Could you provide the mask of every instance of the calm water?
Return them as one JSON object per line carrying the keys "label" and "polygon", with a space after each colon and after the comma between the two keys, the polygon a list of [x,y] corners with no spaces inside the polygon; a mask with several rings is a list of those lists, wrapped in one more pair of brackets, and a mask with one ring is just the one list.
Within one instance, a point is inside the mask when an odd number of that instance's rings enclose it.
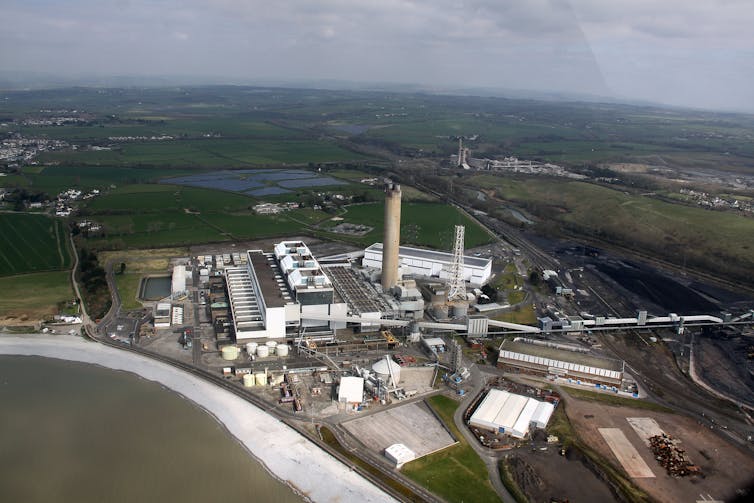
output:
{"label": "calm water", "polygon": [[131,502],[138,501],[203,502],[301,502],[289,488],[272,477],[208,414],[160,385],[129,374],[88,365],[38,357],[0,356],[0,502]]}

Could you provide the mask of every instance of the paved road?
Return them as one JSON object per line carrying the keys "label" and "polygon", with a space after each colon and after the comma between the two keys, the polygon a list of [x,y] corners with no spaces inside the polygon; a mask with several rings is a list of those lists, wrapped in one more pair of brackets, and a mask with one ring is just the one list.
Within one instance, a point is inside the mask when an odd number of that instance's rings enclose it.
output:
{"label": "paved road", "polygon": [[470,381],[473,386],[473,390],[467,393],[465,397],[461,402],[454,415],[454,421],[457,427],[464,437],[480,457],[487,467],[490,481],[498,494],[505,503],[515,503],[515,499],[507,490],[501,480],[498,467],[499,457],[483,447],[471,432],[465,423],[463,417],[464,413],[474,399],[483,389],[488,375],[482,372],[476,364],[473,364],[468,368],[471,374]]}

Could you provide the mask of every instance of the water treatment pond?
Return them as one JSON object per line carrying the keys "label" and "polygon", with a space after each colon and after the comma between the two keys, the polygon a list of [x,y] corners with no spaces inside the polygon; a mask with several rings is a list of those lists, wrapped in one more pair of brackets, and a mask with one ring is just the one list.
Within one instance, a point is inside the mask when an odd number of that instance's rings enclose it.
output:
{"label": "water treatment pond", "polygon": [[161,276],[157,277],[152,277],[144,278],[141,283],[140,294],[139,296],[141,300],[154,301],[159,300],[170,296],[172,283],[170,276]]}
{"label": "water treatment pond", "polygon": [[297,188],[343,185],[347,182],[306,170],[294,169],[273,170],[267,169],[247,169],[243,170],[224,170],[208,173],[162,179],[161,183],[191,186],[205,188],[224,190],[242,193],[254,196],[274,195],[288,193]]}

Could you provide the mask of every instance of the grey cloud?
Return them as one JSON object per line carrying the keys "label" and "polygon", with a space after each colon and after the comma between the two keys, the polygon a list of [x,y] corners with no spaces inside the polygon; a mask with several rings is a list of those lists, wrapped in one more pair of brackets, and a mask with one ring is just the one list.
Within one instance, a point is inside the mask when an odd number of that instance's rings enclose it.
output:
{"label": "grey cloud", "polygon": [[[679,104],[733,108],[753,103],[754,75],[749,56],[754,48],[749,26],[754,25],[754,12],[745,1],[617,0],[440,0],[419,2],[403,0],[295,0],[274,2],[254,0],[133,0],[113,4],[94,0],[36,3],[19,0],[4,1],[4,30],[0,31],[0,67],[9,70],[42,70],[73,74],[197,75],[222,81],[243,82],[258,79],[331,79],[404,82],[450,87],[477,86],[607,94]],[[726,82],[688,79],[701,67],[727,75]]]}

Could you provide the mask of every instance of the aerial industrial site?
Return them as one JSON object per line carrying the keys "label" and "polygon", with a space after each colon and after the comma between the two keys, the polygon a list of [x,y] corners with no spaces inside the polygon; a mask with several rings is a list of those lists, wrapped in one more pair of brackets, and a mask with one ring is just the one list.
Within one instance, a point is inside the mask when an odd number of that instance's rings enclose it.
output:
{"label": "aerial industrial site", "polygon": [[[264,241],[251,248],[201,246],[194,255],[170,257],[168,270],[142,278],[138,296],[145,309],[128,314],[116,306],[100,324],[99,336],[206,373],[294,427],[349,464],[354,455],[380,472],[359,471],[383,486],[385,477],[399,481],[402,497],[433,498],[401,471],[405,465],[466,441],[484,460],[505,460],[527,493],[601,494],[616,491],[592,475],[581,490],[563,478],[582,476],[581,469],[602,470],[594,461],[561,465],[573,456],[590,458],[572,439],[558,437],[564,432],[562,424],[551,426],[564,394],[582,398],[597,394],[615,409],[588,400],[578,402],[585,412],[575,422],[583,435],[599,438],[595,452],[617,462],[629,479],[655,498],[670,490],[673,500],[699,493],[701,487],[710,494],[745,488],[748,477],[731,469],[731,463],[751,464],[750,457],[718,456],[719,434],[741,444],[752,443],[751,404],[738,401],[737,426],[716,412],[695,411],[698,421],[671,419],[667,406],[646,407],[644,398],[664,399],[653,371],[633,359],[656,350],[657,335],[681,355],[688,350],[688,374],[705,388],[692,356],[694,333],[751,333],[752,311],[658,313],[617,311],[629,305],[607,289],[611,284],[590,267],[567,265],[568,253],[559,258],[533,257],[503,240],[471,250],[464,250],[464,226],[455,226],[453,249],[442,251],[401,245],[401,185],[385,180],[384,239],[363,249],[297,238]],[[549,260],[535,282],[541,286],[527,294],[536,299],[537,325],[496,320],[494,314],[512,306],[493,302],[484,292],[491,281],[509,267],[528,280],[524,260],[541,260]],[[449,427],[425,399],[439,394],[460,403],[455,427]],[[608,349],[603,342],[630,347],[630,351]],[[731,401],[724,387],[710,392]],[[527,483],[526,472],[539,473]],[[630,354],[631,362],[615,357]]]}

